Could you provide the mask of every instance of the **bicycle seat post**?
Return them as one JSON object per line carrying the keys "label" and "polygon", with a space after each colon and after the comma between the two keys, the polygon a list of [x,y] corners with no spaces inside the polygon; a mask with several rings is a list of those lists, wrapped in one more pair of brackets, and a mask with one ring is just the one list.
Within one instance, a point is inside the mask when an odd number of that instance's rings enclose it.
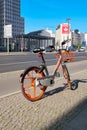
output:
{"label": "bicycle seat post", "polygon": [[42,64],[43,62],[45,65],[45,60],[43,54],[43,52],[40,52],[39,55],[41,55],[42,60]]}
{"label": "bicycle seat post", "polygon": [[43,52],[39,52],[39,58],[40,56],[42,60],[42,64],[40,66],[40,71],[42,72],[44,69],[46,73],[46,75],[50,75],[49,74],[46,64],[44,56],[43,57]]}

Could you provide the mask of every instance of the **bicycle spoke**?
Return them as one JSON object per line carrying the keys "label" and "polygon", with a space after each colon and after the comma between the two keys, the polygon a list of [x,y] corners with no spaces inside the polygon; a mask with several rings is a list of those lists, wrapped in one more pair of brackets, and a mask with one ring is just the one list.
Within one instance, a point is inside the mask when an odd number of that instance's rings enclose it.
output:
{"label": "bicycle spoke", "polygon": [[28,78],[32,80],[33,78],[29,73],[27,74]]}
{"label": "bicycle spoke", "polygon": [[[39,68],[35,67],[37,68],[34,67],[30,69],[26,72],[28,73],[25,73],[25,75],[23,81],[22,87],[23,93],[26,97],[27,98],[32,101],[34,101],[40,99],[43,95],[46,89],[46,87],[44,86],[37,87],[35,84],[36,79],[39,77],[43,77],[45,75],[42,73],[37,73],[39,72]],[[43,90],[41,89],[39,88],[43,88]]]}
{"label": "bicycle spoke", "polygon": [[34,87],[34,97],[36,97],[36,87]]}
{"label": "bicycle spoke", "polygon": [[42,74],[38,73],[37,72],[36,77],[41,77],[41,75]]}
{"label": "bicycle spoke", "polygon": [[30,84],[26,86],[25,89],[26,90],[27,90],[32,86]]}

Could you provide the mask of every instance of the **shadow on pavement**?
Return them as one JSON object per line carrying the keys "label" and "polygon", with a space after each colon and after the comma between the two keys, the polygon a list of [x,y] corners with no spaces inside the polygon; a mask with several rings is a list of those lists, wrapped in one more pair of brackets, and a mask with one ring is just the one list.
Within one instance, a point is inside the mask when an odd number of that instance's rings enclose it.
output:
{"label": "shadow on pavement", "polygon": [[[87,107],[87,98],[83,100],[84,101],[78,102],[80,103],[73,107],[73,108],[60,118],[59,116],[56,120],[55,120],[53,124],[50,124],[49,128],[45,129],[48,130],[64,130],[64,127],[72,120],[83,110]],[[79,123],[79,125],[80,125],[80,124]],[[78,127],[79,127],[79,126],[78,125]],[[81,125],[81,127],[82,127],[82,126]],[[83,127],[84,129],[84,126]]]}
{"label": "shadow on pavement", "polygon": [[80,79],[82,80],[77,79],[73,81],[77,83],[77,84],[82,83],[87,83],[87,79]]}
{"label": "shadow on pavement", "polygon": [[49,96],[53,95],[62,91],[67,87],[65,86],[61,87],[59,87],[55,89],[51,90],[47,92],[46,91],[43,97],[44,98],[48,97]]}
{"label": "shadow on pavement", "polygon": [[[51,125],[47,128],[45,129],[48,130],[64,130],[64,127],[72,120],[83,110],[87,107],[87,96],[85,99],[80,101],[76,106],[73,106],[73,108],[61,117],[59,117],[53,122],[55,123],[49,124]],[[47,98],[45,97],[50,96],[57,93],[65,90],[66,88],[66,84],[62,87],[60,87],[49,91],[44,94],[46,95],[42,98]],[[87,83],[87,79],[81,79],[83,80],[75,79],[77,80],[73,80],[72,82],[76,82],[78,85],[79,87],[79,83],[85,83],[83,84]]]}
{"label": "shadow on pavement", "polygon": [[[64,86],[56,88],[47,92],[46,91],[42,99],[55,94],[65,90],[67,88],[67,84],[65,83],[64,82]],[[75,79],[77,80],[73,80],[72,83],[75,82],[77,86],[78,89],[79,83],[87,83],[87,79],[81,79],[83,80]]]}

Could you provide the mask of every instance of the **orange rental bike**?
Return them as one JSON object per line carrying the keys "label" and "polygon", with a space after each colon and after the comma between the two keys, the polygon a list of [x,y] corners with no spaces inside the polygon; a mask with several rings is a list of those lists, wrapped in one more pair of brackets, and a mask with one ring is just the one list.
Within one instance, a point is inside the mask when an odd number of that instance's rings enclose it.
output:
{"label": "orange rental bike", "polygon": [[[77,88],[77,84],[75,82],[71,82],[69,73],[65,63],[65,61],[63,61],[63,58],[62,53],[60,48],[58,51],[59,57],[56,65],[55,66],[54,70],[52,75],[50,75],[47,68],[45,59],[44,58],[44,54],[42,49],[37,51],[33,52],[35,53],[38,53],[39,57],[42,59],[42,63],[41,64],[39,67],[35,66],[30,67],[25,70],[20,76],[20,79],[22,90],[23,93],[26,98],[31,101],[35,101],[41,99],[45,92],[48,86],[51,86],[56,83],[54,81],[55,77],[58,77],[58,71],[61,64],[62,68],[62,69],[64,77],[66,80],[68,88],[72,89],[70,90],[75,90]],[[64,41],[62,43],[63,46],[68,40]]]}

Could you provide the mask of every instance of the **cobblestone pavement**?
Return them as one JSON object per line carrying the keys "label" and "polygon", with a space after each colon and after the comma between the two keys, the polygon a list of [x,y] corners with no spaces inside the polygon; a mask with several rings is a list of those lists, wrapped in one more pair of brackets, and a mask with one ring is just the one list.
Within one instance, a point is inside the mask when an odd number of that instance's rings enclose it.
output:
{"label": "cobblestone pavement", "polygon": [[64,86],[65,80],[62,78],[59,79],[61,80],[56,80],[56,85],[55,83],[54,87],[48,87],[44,96],[41,100],[35,102],[31,102],[29,101],[20,93],[5,97],[0,99],[0,130],[62,130],[63,127],[71,120],[77,115],[79,114],[79,113],[84,107],[87,102],[87,70],[81,72],[79,72],[76,74],[71,75],[72,82],[74,80],[78,83],[78,87],[75,91],[71,90],[70,90]]}

